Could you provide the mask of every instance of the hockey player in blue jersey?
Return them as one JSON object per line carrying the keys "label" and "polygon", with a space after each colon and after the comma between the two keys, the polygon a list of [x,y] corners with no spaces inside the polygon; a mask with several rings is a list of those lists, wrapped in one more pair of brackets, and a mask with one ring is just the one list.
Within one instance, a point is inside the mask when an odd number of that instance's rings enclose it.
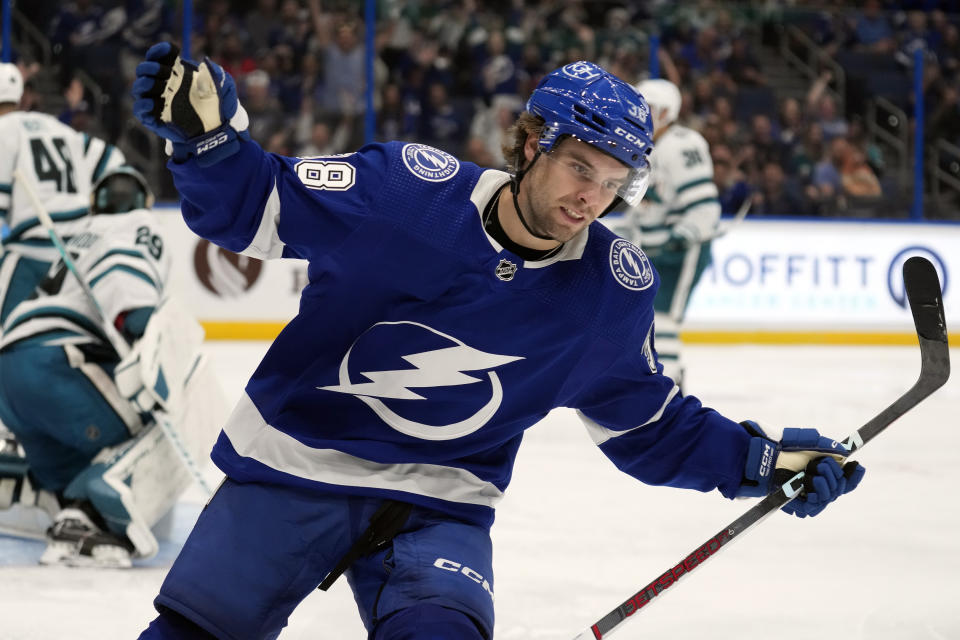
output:
{"label": "hockey player in blue jersey", "polygon": [[716,489],[727,498],[767,495],[793,469],[810,469],[808,491],[787,509],[798,516],[813,515],[858,484],[864,469],[852,461],[841,467],[843,448],[809,428],[766,433],[753,422],[737,423],[681,394],[657,361],[653,340],[653,301],[658,278],[642,251],[593,221],[622,199],[636,205],[646,188],[651,140],[650,109],[631,87],[590,62],[570,63],[542,79],[513,128],[506,155],[517,169],[513,175],[465,163],[446,153],[417,143],[374,144],[341,156],[293,158],[265,153],[250,137],[232,78],[215,63],[182,60],[174,46],[163,42],[149,49],[134,82],[135,112],[145,126],[165,138],[184,218],[195,233],[238,253],[259,258],[300,258],[310,261],[299,313],[278,336],[251,378],[211,454],[227,477],[198,520],[154,601],[159,614],[141,638],[276,638],[299,601],[345,572],[371,640],[492,638],[494,626],[491,528],[495,505],[505,492],[523,432],[556,407],[575,407],[596,444],[620,469],[646,483],[708,491]]}

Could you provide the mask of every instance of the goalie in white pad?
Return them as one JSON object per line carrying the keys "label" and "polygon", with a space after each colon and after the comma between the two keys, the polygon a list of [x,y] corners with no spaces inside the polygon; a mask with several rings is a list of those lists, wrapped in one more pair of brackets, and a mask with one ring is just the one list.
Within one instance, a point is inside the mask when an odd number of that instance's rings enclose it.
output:
{"label": "goalie in white pad", "polygon": [[[55,264],[34,297],[16,306],[5,323],[0,349],[0,417],[22,444],[31,488],[56,495],[64,507],[56,516],[47,536],[50,544],[42,562],[128,566],[132,557],[156,554],[157,543],[148,529],[167,511],[190,481],[155,424],[171,425],[184,417],[190,396],[182,392],[183,385],[198,383],[215,399],[208,370],[197,359],[196,349],[203,332],[190,317],[176,321],[173,304],[162,304],[170,263],[150,212],[131,208],[148,189],[141,176],[131,169],[120,169],[104,179],[94,194],[92,212],[85,224],[67,246],[104,312],[151,370],[150,388],[162,402],[131,403],[114,381],[119,358],[104,336],[98,313],[72,273]],[[164,330],[182,331],[187,338],[180,344]]]}

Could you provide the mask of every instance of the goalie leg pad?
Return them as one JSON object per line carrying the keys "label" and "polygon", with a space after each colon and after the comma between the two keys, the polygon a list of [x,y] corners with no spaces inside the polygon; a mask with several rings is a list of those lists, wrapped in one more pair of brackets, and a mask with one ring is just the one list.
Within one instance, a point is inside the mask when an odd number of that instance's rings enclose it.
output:
{"label": "goalie leg pad", "polygon": [[18,455],[0,454],[0,534],[39,539],[43,539],[46,531],[60,507],[59,500],[55,494],[44,490],[35,488],[28,473],[28,464],[25,458]]}
{"label": "goalie leg pad", "polygon": [[173,506],[192,480],[190,473],[180,461],[169,441],[157,425],[151,425],[135,438],[118,447],[103,450],[88,469],[75,478],[65,491],[65,497],[78,500],[89,500],[112,532],[126,536],[134,546],[137,557],[150,558],[158,552],[158,542],[150,530]]}

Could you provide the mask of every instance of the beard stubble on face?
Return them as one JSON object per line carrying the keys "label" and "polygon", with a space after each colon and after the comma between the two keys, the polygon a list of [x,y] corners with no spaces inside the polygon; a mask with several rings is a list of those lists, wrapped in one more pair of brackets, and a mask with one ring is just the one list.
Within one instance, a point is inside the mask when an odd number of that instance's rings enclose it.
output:
{"label": "beard stubble on face", "polygon": [[[556,195],[557,186],[563,184],[563,180],[555,179],[551,187],[549,159],[543,158],[527,175],[521,185],[527,188],[521,190],[519,203],[528,226],[538,235],[547,237],[560,243],[568,242],[596,218],[595,207],[579,201],[573,192],[566,197]],[[579,224],[567,218],[561,207],[565,207],[585,216]]]}

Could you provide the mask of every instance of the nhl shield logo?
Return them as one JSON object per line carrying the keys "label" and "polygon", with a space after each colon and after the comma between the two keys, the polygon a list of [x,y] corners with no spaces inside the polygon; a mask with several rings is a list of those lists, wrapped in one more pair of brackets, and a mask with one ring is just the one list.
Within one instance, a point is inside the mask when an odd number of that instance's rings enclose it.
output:
{"label": "nhl shield logo", "polygon": [[505,259],[501,259],[501,260],[495,269],[496,276],[502,281],[510,281],[514,278],[517,268],[515,264]]}

